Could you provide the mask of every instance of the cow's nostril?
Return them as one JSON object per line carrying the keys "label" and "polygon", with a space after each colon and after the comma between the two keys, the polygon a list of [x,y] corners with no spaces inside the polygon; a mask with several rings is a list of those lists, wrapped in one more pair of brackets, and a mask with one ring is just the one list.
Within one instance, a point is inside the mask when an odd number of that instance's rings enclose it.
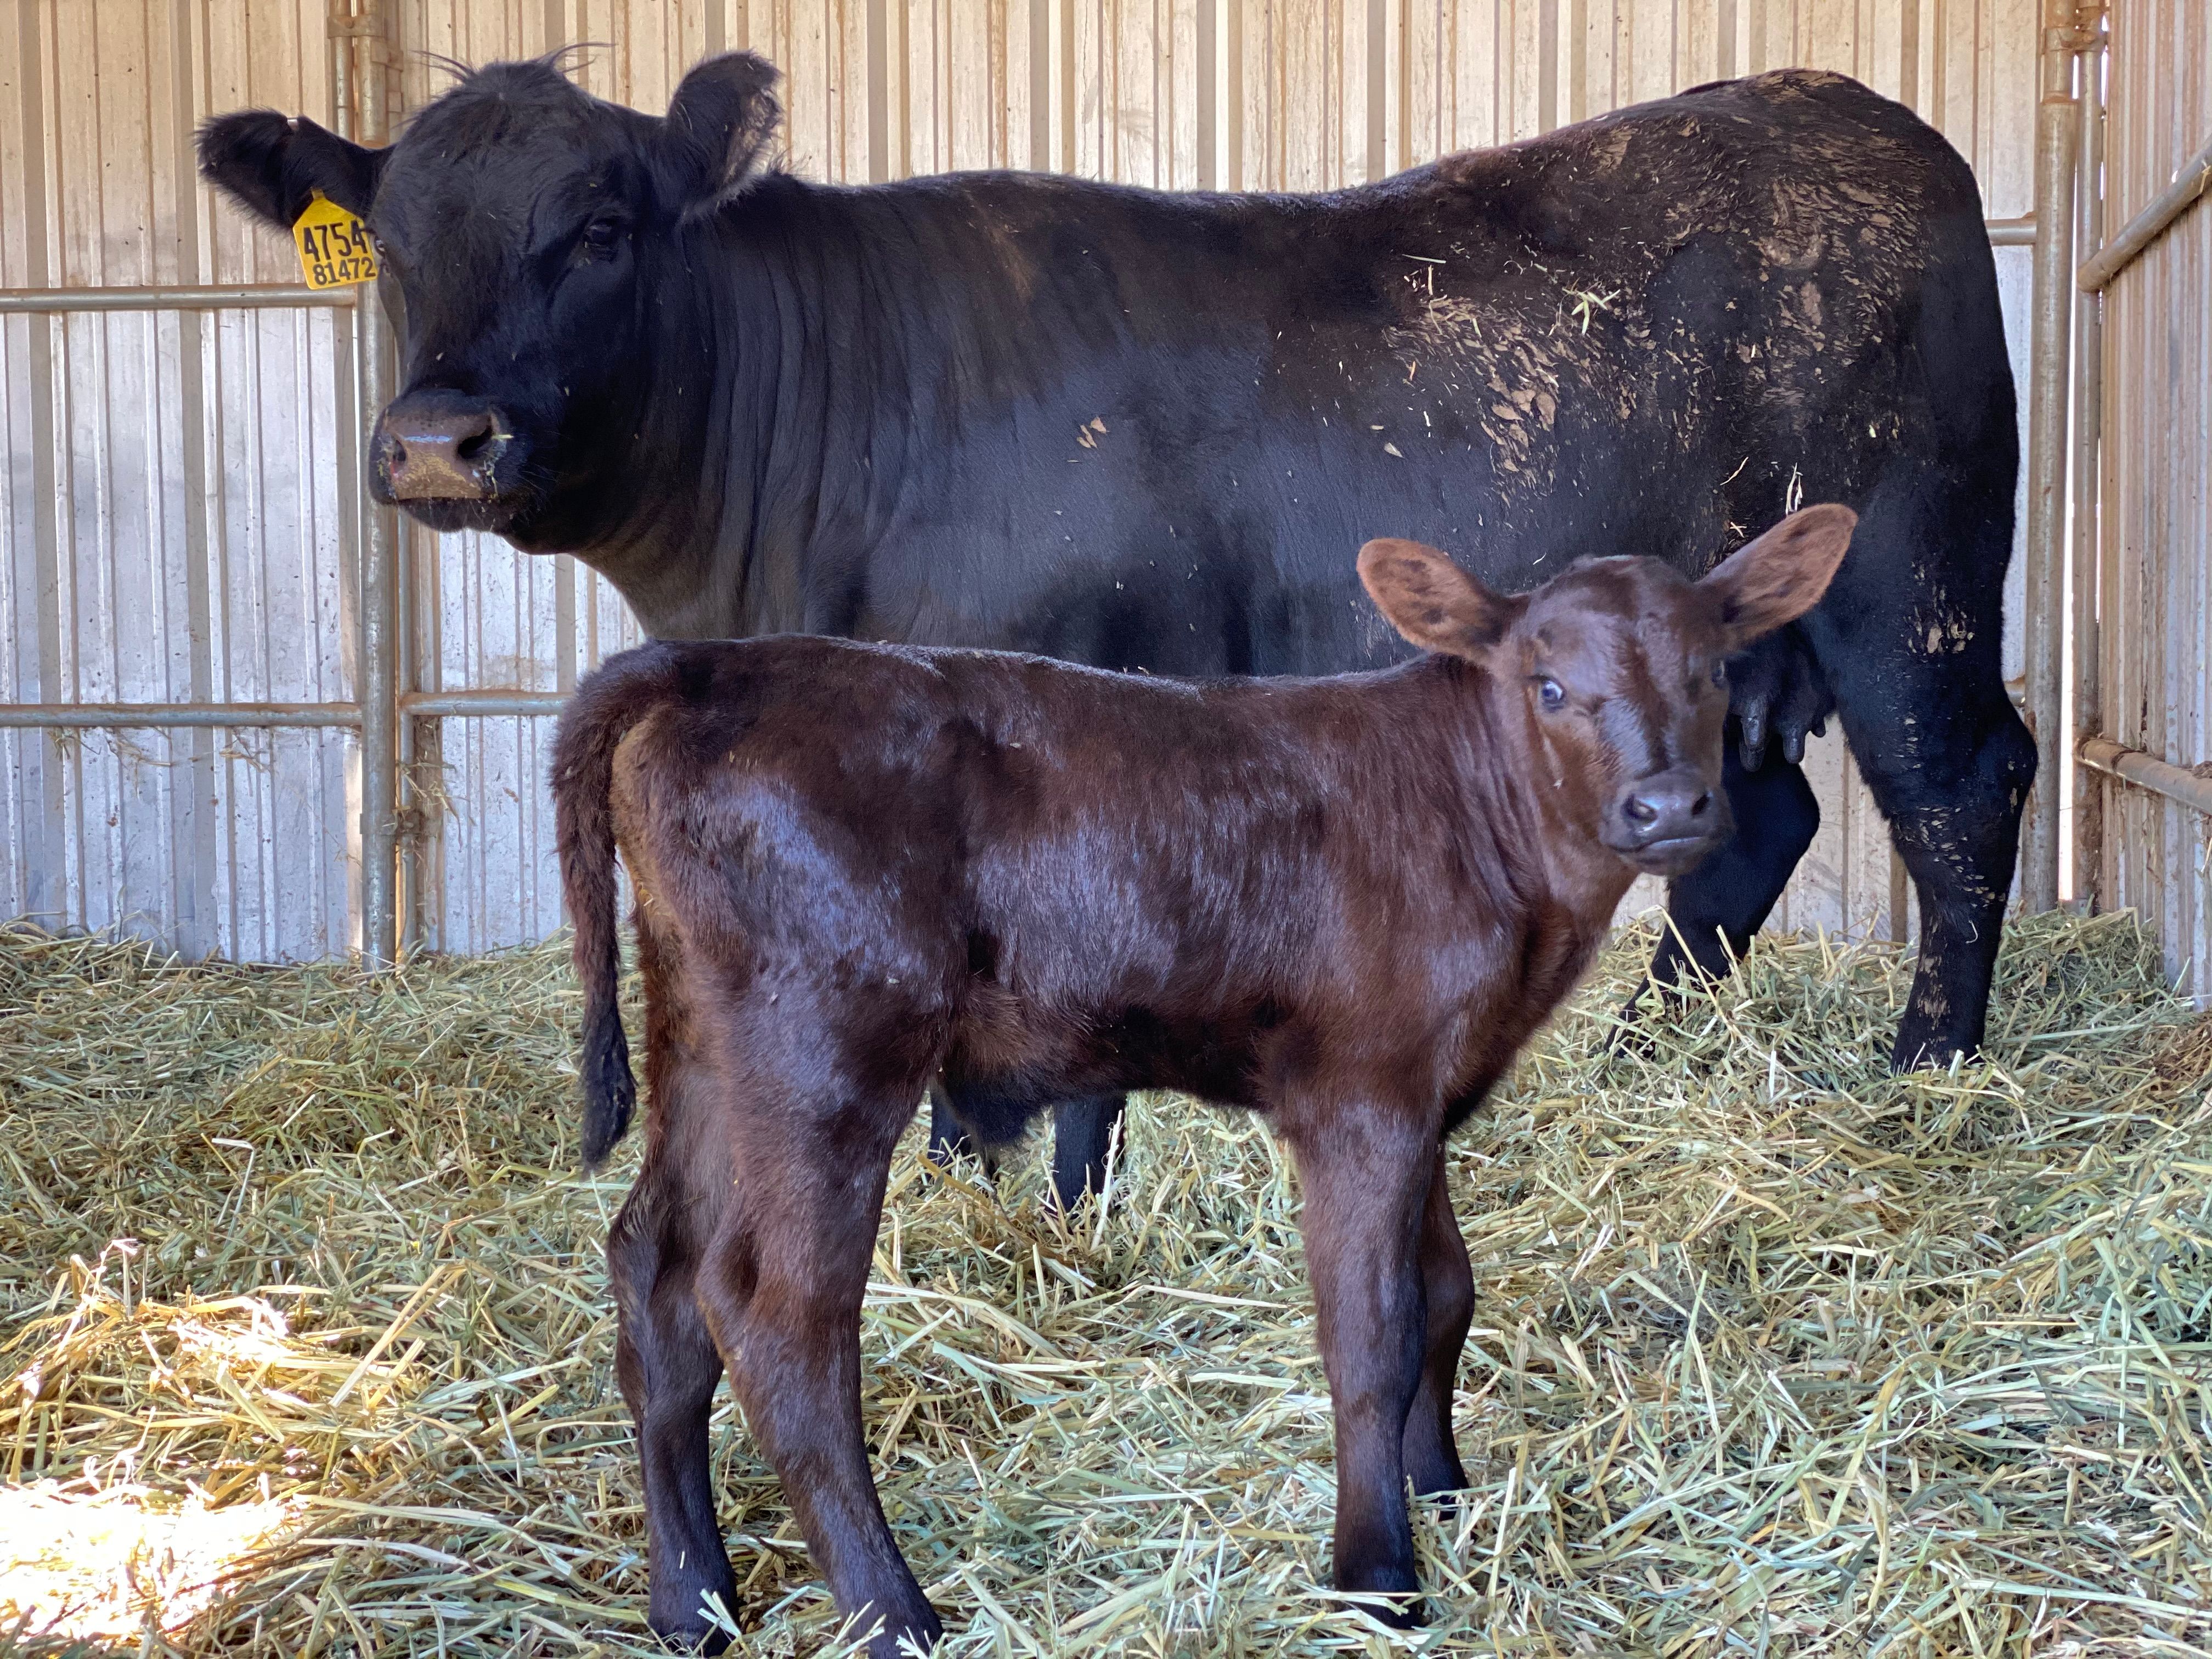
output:
{"label": "cow's nostril", "polygon": [[473,463],[482,459],[490,442],[492,433],[488,424],[485,429],[462,440],[456,447],[456,455],[461,461]]}
{"label": "cow's nostril", "polygon": [[1700,794],[1692,806],[1691,814],[1693,818],[1702,817],[1707,814],[1712,806],[1713,799],[1712,793],[1709,791]]}
{"label": "cow's nostril", "polygon": [[1623,809],[1625,816],[1632,823],[1640,825],[1647,825],[1656,821],[1658,816],[1657,808],[1641,796],[1631,796],[1626,802]]}

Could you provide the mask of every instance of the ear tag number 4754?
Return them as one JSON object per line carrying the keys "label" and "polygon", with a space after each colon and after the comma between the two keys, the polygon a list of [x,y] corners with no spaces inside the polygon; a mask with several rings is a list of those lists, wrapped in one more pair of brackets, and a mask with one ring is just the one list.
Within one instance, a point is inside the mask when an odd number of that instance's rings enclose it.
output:
{"label": "ear tag number 4754", "polygon": [[312,289],[323,289],[370,282],[379,274],[372,240],[360,216],[330,201],[318,191],[292,228],[306,285]]}

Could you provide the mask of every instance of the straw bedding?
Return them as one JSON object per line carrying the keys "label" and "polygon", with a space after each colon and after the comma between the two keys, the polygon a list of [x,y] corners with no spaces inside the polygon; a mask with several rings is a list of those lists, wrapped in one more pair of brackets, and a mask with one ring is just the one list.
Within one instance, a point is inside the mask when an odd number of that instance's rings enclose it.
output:
{"label": "straw bedding", "polygon": [[[892,1524],[948,1625],[950,1654],[2168,1655],[2212,1652],[2212,1030],[2166,994],[2130,917],[2030,921],[2010,935],[1986,1065],[1893,1079],[1881,1063],[1909,966],[1888,948],[1763,940],[1739,976],[1616,1047],[1614,1014],[1650,940],[1628,937],[1453,1150],[1453,1184],[1480,1289],[1456,1419],[1473,1492],[1419,1518],[1432,1622],[1391,1635],[1326,1597],[1331,1439],[1286,1166],[1258,1126],[1165,1097],[1139,1103],[1111,1206],[1063,1221],[1043,1206],[1040,1159],[1018,1158],[993,1189],[972,1164],[937,1179],[903,1142],[866,1317],[869,1422]],[[641,1513],[598,1251],[628,1175],[575,1176],[572,984],[557,951],[416,966],[380,981],[337,969],[175,968],[127,946],[11,932],[0,949],[0,1649],[49,1654],[645,1653]],[[777,1487],[725,1404],[714,1449],[749,1652],[842,1650]]]}

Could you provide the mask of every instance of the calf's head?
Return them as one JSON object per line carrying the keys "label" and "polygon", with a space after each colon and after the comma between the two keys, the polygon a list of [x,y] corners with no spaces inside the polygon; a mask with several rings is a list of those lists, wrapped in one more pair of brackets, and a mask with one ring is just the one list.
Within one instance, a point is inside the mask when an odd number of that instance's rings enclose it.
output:
{"label": "calf's head", "polygon": [[1360,577],[1384,616],[1414,645],[1478,665],[1504,708],[1509,729],[1526,732],[1530,787],[1546,790],[1567,823],[1641,872],[1678,877],[1724,842],[1734,829],[1722,782],[1727,659],[1758,637],[1800,617],[1821,599],[1848,546],[1857,519],[1846,507],[1823,504],[1793,514],[1694,582],[1661,561],[1628,556],[1584,560],[1532,592],[1498,595],[1431,547],[1393,538],[1368,542],[1359,555]]}
{"label": "calf's head", "polygon": [[742,192],[761,169],[779,117],[769,64],[742,52],[703,61],[684,78],[664,118],[603,101],[575,87],[554,59],[494,64],[468,75],[416,116],[390,148],[365,149],[301,118],[257,109],[212,118],[198,135],[201,172],[250,213],[288,230],[317,193],[363,217],[376,242],[384,301],[403,324],[402,391],[384,412],[372,442],[371,492],[438,529],[480,528],[523,538],[556,484],[586,481],[610,434],[635,426],[621,392],[641,348],[655,266],[681,268],[678,232]]}

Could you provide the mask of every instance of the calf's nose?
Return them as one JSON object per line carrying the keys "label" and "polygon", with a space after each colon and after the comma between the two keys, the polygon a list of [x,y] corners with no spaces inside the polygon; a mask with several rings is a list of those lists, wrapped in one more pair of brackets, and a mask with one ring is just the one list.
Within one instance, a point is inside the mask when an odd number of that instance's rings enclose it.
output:
{"label": "calf's nose", "polygon": [[494,467],[511,441],[497,409],[488,403],[446,396],[396,400],[380,422],[375,460],[394,501],[481,500],[495,495]]}
{"label": "calf's nose", "polygon": [[1662,842],[1705,837],[1716,833],[1722,822],[1716,793],[1700,774],[1679,769],[1644,778],[1626,790],[1619,808],[1626,842],[1633,847],[1645,847]]}

